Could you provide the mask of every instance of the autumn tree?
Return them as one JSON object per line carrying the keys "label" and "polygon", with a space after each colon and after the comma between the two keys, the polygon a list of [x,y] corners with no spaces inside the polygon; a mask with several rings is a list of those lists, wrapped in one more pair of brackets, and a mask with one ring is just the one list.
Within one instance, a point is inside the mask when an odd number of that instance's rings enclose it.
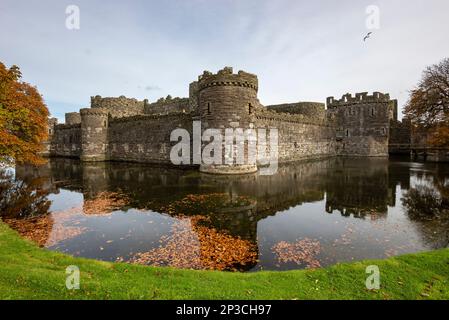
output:
{"label": "autumn tree", "polygon": [[415,125],[419,131],[427,133],[428,138],[428,142],[431,146],[440,147],[449,147],[449,58],[446,58],[437,64],[427,67],[424,71],[421,80],[415,89],[412,90],[404,111],[405,115],[409,117]]}
{"label": "autumn tree", "polygon": [[25,163],[40,164],[43,160],[39,155],[43,147],[42,143],[48,137],[48,117],[49,113],[41,95],[36,88],[27,83],[21,81],[21,73],[18,67],[14,65],[7,69],[5,65],[0,62],[0,165],[11,165],[17,163]]}

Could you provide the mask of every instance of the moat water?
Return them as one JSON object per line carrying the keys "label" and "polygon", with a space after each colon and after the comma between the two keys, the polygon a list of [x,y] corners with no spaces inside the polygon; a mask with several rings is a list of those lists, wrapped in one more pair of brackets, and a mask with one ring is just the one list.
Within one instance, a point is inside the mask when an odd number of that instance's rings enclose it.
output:
{"label": "moat water", "polygon": [[354,159],[334,158],[324,160],[292,164],[280,167],[277,174],[270,176],[251,175],[226,177],[202,174],[194,170],[177,170],[130,163],[97,163],[83,164],[76,160],[54,159],[41,168],[19,167],[15,169],[15,190],[9,209],[3,212],[3,220],[22,235],[49,249],[77,256],[108,261],[118,261],[185,268],[249,271],[270,270],[285,270],[311,268],[364,259],[381,259],[402,254],[449,247],[449,164],[416,163],[403,159]]}

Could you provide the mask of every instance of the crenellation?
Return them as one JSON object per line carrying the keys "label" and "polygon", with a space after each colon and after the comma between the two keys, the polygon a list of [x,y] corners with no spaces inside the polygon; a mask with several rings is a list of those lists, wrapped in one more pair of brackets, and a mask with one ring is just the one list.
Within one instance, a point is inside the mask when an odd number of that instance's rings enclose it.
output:
{"label": "crenellation", "polygon": [[384,94],[379,92],[375,92],[371,95],[368,94],[368,92],[360,92],[362,93],[357,93],[353,96],[352,94],[348,93],[343,95],[341,99],[336,99],[332,96],[326,99],[326,103],[328,108],[333,108],[333,107],[350,105],[362,103],[376,103],[387,102],[391,101],[388,93]]}
{"label": "crenellation", "polygon": [[100,95],[96,95],[91,97],[91,108],[94,109],[100,108],[107,109],[110,115],[115,118],[129,116],[138,114],[142,114],[144,111],[144,106],[148,103],[147,99],[141,101],[134,98],[128,98],[124,96],[114,97],[101,97]]}
{"label": "crenellation", "polygon": [[132,116],[128,117],[118,118],[113,118],[109,120],[109,124],[112,125],[116,123],[144,121],[150,119],[159,119],[163,121],[164,119],[172,117],[190,117],[192,116],[188,113],[180,112],[172,112],[174,113],[158,114],[145,114]]}
{"label": "crenellation", "polygon": [[[162,164],[170,164],[170,149],[176,142],[170,141],[170,134],[174,129],[183,128],[193,135],[193,121],[201,121],[201,133],[208,129],[219,129],[223,135],[226,128],[276,128],[279,134],[278,159],[280,163],[309,159],[339,156],[388,157],[389,152],[407,152],[410,147],[410,124],[406,119],[402,122],[397,121],[397,100],[390,99],[390,95],[382,92],[345,94],[339,99],[329,96],[324,103],[316,102],[298,102],[264,106],[260,102],[257,96],[258,88],[258,80],[256,75],[242,71],[234,73],[232,68],[226,67],[215,73],[206,71],[195,80],[189,84],[189,96],[185,98],[168,96],[151,103],[146,99],[141,101],[123,96],[117,98],[96,96],[91,97],[91,107],[81,109],[79,113],[66,113],[66,124],[59,124],[55,121],[49,121],[50,139],[48,145],[49,155],[75,157],[79,158],[83,161],[132,161]],[[200,171],[215,174],[238,174],[256,172],[259,164],[231,164],[221,165],[204,163],[199,166]]]}
{"label": "crenellation", "polygon": [[341,99],[337,100],[332,97],[327,98],[328,119],[333,118],[336,128],[337,154],[348,156],[368,156],[373,157],[377,156],[386,157],[389,155],[389,150],[390,120],[394,119],[398,101],[390,99],[390,95],[377,92],[373,92],[372,96],[365,92],[361,92],[354,95],[348,94],[343,95]]}
{"label": "crenellation", "polygon": [[237,86],[251,88],[257,92],[258,88],[258,80],[256,75],[239,70],[237,74],[233,74],[233,69],[230,67],[225,67],[224,69],[220,70],[215,74],[208,71],[204,71],[203,74],[198,77],[199,89],[201,90],[207,87],[220,86]]}
{"label": "crenellation", "polygon": [[149,103],[145,104],[143,114],[163,115],[173,113],[187,113],[191,111],[191,102],[189,98],[183,98],[177,97],[173,98],[169,95],[165,98],[161,98],[157,100],[157,101],[153,103]]}

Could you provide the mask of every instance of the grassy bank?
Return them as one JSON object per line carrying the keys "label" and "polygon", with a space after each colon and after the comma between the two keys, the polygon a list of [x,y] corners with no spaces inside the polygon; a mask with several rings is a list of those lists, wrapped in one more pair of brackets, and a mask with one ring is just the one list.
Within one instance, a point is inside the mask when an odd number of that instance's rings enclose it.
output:
{"label": "grassy bank", "polygon": [[[5,224],[0,221],[0,299],[7,299],[449,299],[449,249],[417,254],[406,255],[385,260],[341,264],[324,269],[282,272],[263,272],[246,274],[209,271],[180,270],[169,268],[157,268],[119,263],[109,263],[73,257],[41,249],[21,238]],[[378,265],[381,273],[381,289],[377,291],[365,290],[366,266],[373,264]],[[65,268],[70,265],[77,265],[81,271],[81,290],[67,290],[65,286]]]}

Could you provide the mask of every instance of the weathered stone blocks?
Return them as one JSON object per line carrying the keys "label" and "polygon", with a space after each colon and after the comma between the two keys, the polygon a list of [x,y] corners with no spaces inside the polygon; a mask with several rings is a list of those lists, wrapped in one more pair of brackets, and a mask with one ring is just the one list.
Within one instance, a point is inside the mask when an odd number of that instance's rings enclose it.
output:
{"label": "weathered stone blocks", "polygon": [[109,159],[108,154],[108,121],[109,113],[107,109],[103,108],[86,108],[80,110],[81,118],[81,146],[82,150],[81,157],[81,161],[104,161]]}
{"label": "weathered stone blocks", "polygon": [[[399,151],[407,153],[410,143],[410,123],[397,121],[397,100],[391,100],[389,95],[378,92],[369,93],[345,94],[341,99],[327,98],[327,110],[323,103],[307,102],[263,106],[257,98],[258,80],[256,75],[242,71],[235,73],[229,66],[215,73],[206,71],[190,84],[188,98],[173,98],[169,96],[152,103],[122,96],[117,98],[96,96],[91,98],[91,108],[81,109],[80,113],[66,113],[66,124],[50,123],[50,141],[47,145],[47,154],[58,156],[77,157],[84,161],[103,161],[108,160],[144,162],[162,164],[171,164],[170,151],[175,142],[170,142],[170,133],[177,128],[186,129],[193,138],[193,121],[201,121],[201,134],[210,129],[218,129],[224,138],[226,129],[233,128],[247,129],[251,128],[278,129],[278,159],[279,163],[341,155],[346,156],[388,157],[389,152]],[[242,164],[226,164],[232,155],[223,153],[221,163],[201,164],[200,171],[215,174],[239,174],[256,172],[263,159],[257,164],[247,164],[248,143],[243,143],[246,163]],[[203,140],[203,146],[209,142]],[[223,141],[222,150],[226,149]]]}

